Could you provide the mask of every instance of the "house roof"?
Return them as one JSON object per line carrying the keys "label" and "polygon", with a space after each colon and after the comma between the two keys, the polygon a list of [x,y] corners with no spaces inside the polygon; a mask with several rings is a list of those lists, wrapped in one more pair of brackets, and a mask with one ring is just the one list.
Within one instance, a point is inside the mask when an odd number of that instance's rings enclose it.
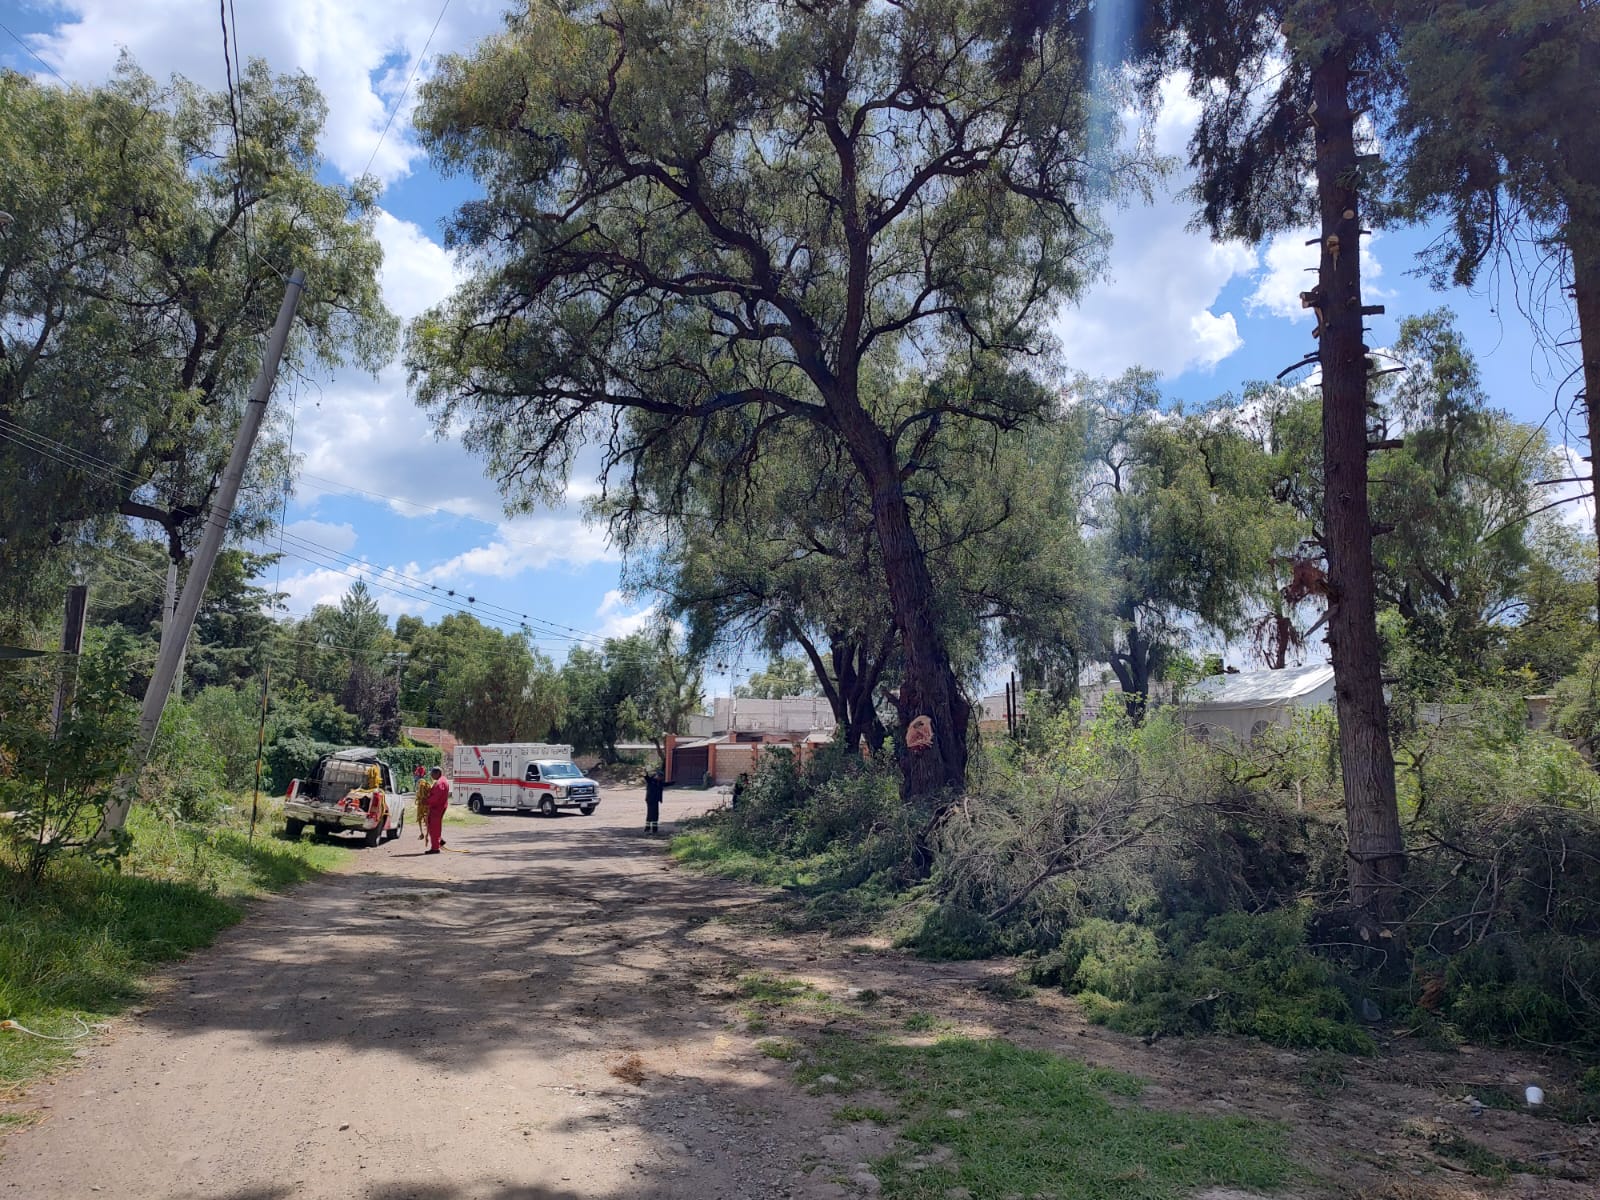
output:
{"label": "house roof", "polygon": [[1195,708],[1246,707],[1265,707],[1305,700],[1332,684],[1335,675],[1330,664],[1318,664],[1278,670],[1261,670],[1209,677],[1188,688],[1185,700]]}

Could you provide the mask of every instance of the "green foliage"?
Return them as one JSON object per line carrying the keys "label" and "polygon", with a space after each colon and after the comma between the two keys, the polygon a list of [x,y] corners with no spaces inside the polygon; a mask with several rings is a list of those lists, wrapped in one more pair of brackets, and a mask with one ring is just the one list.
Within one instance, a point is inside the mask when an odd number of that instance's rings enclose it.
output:
{"label": "green foliage", "polygon": [[292,739],[304,739],[348,745],[355,744],[361,737],[361,725],[358,717],[339,706],[330,696],[314,692],[303,682],[295,681],[286,686],[274,686],[269,697],[268,741],[275,742]]}
{"label": "green foliage", "polygon": [[284,794],[292,780],[309,778],[319,760],[324,756],[353,744],[348,742],[337,743],[321,742],[300,735],[280,739],[267,749],[265,761],[269,789],[274,794]]}
{"label": "green foliage", "polygon": [[[126,766],[138,716],[125,692],[129,672],[124,642],[115,641],[75,657],[63,655],[5,664],[0,679],[0,807],[13,815],[0,823],[0,848],[13,855],[22,878],[37,884],[53,861],[72,854],[108,855],[117,852],[122,844],[93,842],[105,804],[113,798]],[[58,682],[69,681],[71,697],[58,725],[52,727],[52,710]]]}
{"label": "green foliage", "polygon": [[183,822],[202,822],[211,817],[225,786],[226,761],[223,755],[188,703],[174,698],[169,700],[163,712],[149,763],[139,778],[141,800],[169,818]]}
{"label": "green foliage", "polygon": [[440,712],[445,723],[464,743],[546,741],[566,711],[567,696],[563,680],[548,657],[530,648],[522,635],[506,635],[492,652],[456,663],[447,675],[440,702]]}
{"label": "green foliage", "polygon": [[814,696],[820,694],[817,678],[810,664],[803,659],[778,656],[770,659],[764,671],[756,672],[735,688],[735,696],[762,699],[775,699],[794,696]]}
{"label": "green foliage", "polygon": [[[0,577],[7,608],[34,609],[50,573],[125,516],[153,523],[174,557],[192,547],[199,535],[282,292],[280,277],[301,266],[309,278],[286,353],[287,366],[337,366],[351,359],[374,371],[392,354],[397,324],[379,298],[375,194],[365,180],[348,187],[326,182],[317,146],[327,108],[309,76],[274,76],[262,60],[250,61],[230,93],[211,92],[180,78],[160,86],[124,56],[108,84],[91,89],[48,86],[11,71],[0,78],[0,193],[13,220],[0,242],[0,408],[9,420],[109,465],[93,472],[10,441],[0,445]],[[259,530],[276,507],[276,482],[289,468],[285,447],[269,433],[258,449],[232,523],[241,531]],[[249,654],[244,629],[260,620],[237,611],[211,614],[213,644]],[[237,680],[241,655],[230,653],[196,662],[207,684]],[[216,135],[236,114],[251,136],[238,146]]]}
{"label": "green foliage", "polygon": [[1147,1035],[1183,1035],[1213,1031],[1249,1035],[1279,1045],[1370,1054],[1375,1048],[1370,1036],[1355,1025],[1351,1005],[1331,964],[1313,955],[1306,944],[1304,911],[1289,909],[1264,914],[1228,913],[1203,922],[1179,919],[1154,930],[1097,919],[1082,922],[1065,936],[1058,951],[1040,961],[1036,974],[1041,981],[1058,983],[1068,991],[1087,994],[1086,1014],[1123,1032]]}
{"label": "green foliage", "polygon": [[1087,442],[1095,461],[1092,554],[1100,576],[1110,582],[1095,653],[1109,663],[1138,714],[1151,684],[1188,639],[1193,622],[1231,636],[1238,635],[1249,600],[1260,590],[1265,565],[1292,551],[1310,527],[1272,491],[1273,458],[1238,425],[1238,415],[1223,407],[1196,418],[1164,413],[1154,374],[1135,368],[1113,381],[1078,380],[1088,426]]}
{"label": "green foliage", "polygon": [[220,758],[220,773],[225,786],[235,790],[249,787],[254,783],[260,731],[260,691],[221,686],[205,688],[186,703],[189,716],[205,741]]}
{"label": "green foliage", "polygon": [[[144,994],[147,971],[203,946],[242,916],[242,899],[289,887],[337,864],[348,852],[335,846],[271,840],[259,828],[253,846],[246,843],[243,808],[222,827],[204,831],[170,822],[144,806],[135,806],[130,817],[131,848],[117,871],[85,861],[64,862],[37,887],[28,887],[25,864],[8,849],[0,854],[0,1012],[41,1033],[70,1037],[82,1031],[78,1018],[91,1023],[114,1014]],[[75,1043],[0,1035],[0,1087],[28,1079],[71,1052]]]}
{"label": "green foliage", "polygon": [[[815,1084],[826,1074],[842,1080],[835,1090],[850,1093],[867,1088],[892,1100],[901,1143],[871,1164],[889,1200],[941,1200],[957,1187],[980,1197],[1051,1195],[1066,1200],[1177,1200],[1209,1186],[1273,1191],[1295,1176],[1279,1126],[1235,1117],[1204,1117],[1147,1108],[1137,1102],[1143,1085],[1136,1078],[1002,1042],[948,1037],[928,1047],[827,1036],[797,1072],[798,1080]],[[952,1153],[945,1170],[927,1170],[926,1153],[942,1147]]]}
{"label": "green foliage", "polygon": [[436,746],[399,746],[378,748],[377,757],[389,765],[398,791],[411,791],[414,768],[420,765],[426,769],[443,765],[443,752]]}
{"label": "green foliage", "polygon": [[901,938],[899,944],[914,951],[920,958],[936,961],[959,961],[986,958],[1002,951],[1006,944],[999,928],[982,914],[960,905],[939,904],[924,914],[917,926]]}

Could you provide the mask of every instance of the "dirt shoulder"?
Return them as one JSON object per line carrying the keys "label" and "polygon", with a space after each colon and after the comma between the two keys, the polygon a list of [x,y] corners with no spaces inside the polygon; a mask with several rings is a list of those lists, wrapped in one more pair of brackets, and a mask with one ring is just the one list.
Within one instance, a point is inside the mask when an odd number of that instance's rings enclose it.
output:
{"label": "dirt shoulder", "polygon": [[[1225,1041],[1143,1044],[1084,1025],[1066,1000],[1046,994],[1015,995],[1006,963],[924,964],[882,947],[781,929],[771,894],[671,867],[661,841],[643,836],[641,793],[613,788],[595,817],[504,817],[449,832],[452,853],[424,857],[411,837],[361,854],[354,870],[260,903],[245,923],[166,976],[160,1000],[117,1025],[76,1067],[31,1090],[18,1107],[38,1120],[0,1142],[0,1195],[42,1200],[95,1195],[210,1200],[664,1197],[835,1199],[873,1191],[857,1165],[887,1150],[894,1135],[869,1121],[836,1122],[837,1099],[795,1086],[795,1065],[763,1052],[763,1039],[932,1025],[929,1030],[1002,1037],[1148,1077],[1147,1104],[1285,1120],[1293,1146],[1317,1177],[1296,1195],[1331,1195],[1414,1174],[1438,1184],[1477,1184],[1437,1151],[1449,1130],[1545,1170],[1594,1171],[1593,1133],[1517,1112],[1474,1111],[1462,1100],[1476,1081],[1537,1082],[1537,1059],[1424,1054],[1337,1063]],[[831,1000],[753,1012],[740,982],[754,972],[805,980]],[[1523,1195],[1589,1196],[1593,1185],[1530,1174],[1510,1180]],[[669,792],[663,816],[670,822],[707,805],[702,794]]]}

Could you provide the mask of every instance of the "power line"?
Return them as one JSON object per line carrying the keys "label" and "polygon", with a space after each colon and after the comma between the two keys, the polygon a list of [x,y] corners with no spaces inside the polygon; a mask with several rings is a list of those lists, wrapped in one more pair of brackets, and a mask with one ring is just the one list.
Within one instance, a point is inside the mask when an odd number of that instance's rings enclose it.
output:
{"label": "power line", "polygon": [[450,0],[444,0],[431,31],[415,61],[402,93],[391,110],[385,125],[362,173],[363,177],[369,173],[372,165],[394,120],[405,100],[420,68],[429,47],[450,5]]}

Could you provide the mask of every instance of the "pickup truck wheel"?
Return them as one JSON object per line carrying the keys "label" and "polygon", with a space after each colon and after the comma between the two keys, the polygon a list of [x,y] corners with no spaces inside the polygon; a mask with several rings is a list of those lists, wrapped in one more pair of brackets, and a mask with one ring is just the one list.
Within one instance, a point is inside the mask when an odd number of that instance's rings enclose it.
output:
{"label": "pickup truck wheel", "polygon": [[403,809],[399,814],[399,818],[394,828],[390,830],[388,836],[391,841],[398,839],[403,831],[405,823],[405,813]]}
{"label": "pickup truck wheel", "polygon": [[546,817],[554,817],[557,813],[557,809],[552,797],[546,795],[540,799],[539,809],[542,815]]}
{"label": "pickup truck wheel", "polygon": [[364,844],[368,847],[378,847],[384,839],[386,831],[381,825],[380,827],[365,832],[364,837]]}
{"label": "pickup truck wheel", "polygon": [[580,811],[584,817],[592,815],[595,810],[595,805],[584,805],[580,807]]}
{"label": "pickup truck wheel", "polygon": [[293,842],[299,840],[305,827],[305,821],[297,819],[287,818],[285,824],[285,837]]}

